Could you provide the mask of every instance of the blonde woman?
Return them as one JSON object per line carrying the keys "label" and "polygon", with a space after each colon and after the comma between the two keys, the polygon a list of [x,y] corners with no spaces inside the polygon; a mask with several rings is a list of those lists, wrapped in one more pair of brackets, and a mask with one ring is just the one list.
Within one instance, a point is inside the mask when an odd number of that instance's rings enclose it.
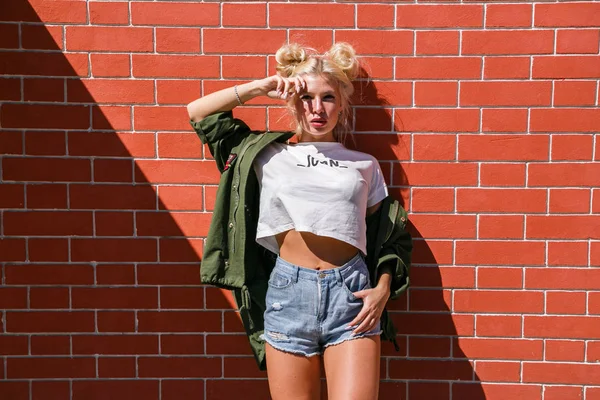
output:
{"label": "blonde woman", "polygon": [[[389,324],[380,321],[387,300],[406,288],[410,250],[404,230],[405,214],[399,213],[390,239],[389,226],[382,226],[377,217],[367,239],[367,221],[389,196],[378,161],[370,155],[345,148],[343,142],[350,129],[350,97],[353,91],[352,80],[357,76],[359,65],[353,47],[338,42],[325,54],[293,44],[283,46],[277,53],[277,75],[235,86],[207,95],[189,104],[188,111],[193,126],[203,142],[207,143],[222,174],[212,221],[202,261],[201,276],[203,282],[234,290],[242,318],[259,364],[265,356],[272,399],[318,399],[320,395],[320,365],[324,365],[329,400],[376,399],[378,395],[380,360],[380,334]],[[288,143],[294,132],[252,132],[245,123],[232,117],[231,110],[260,95],[285,101],[294,118],[297,143]],[[379,255],[368,267],[365,261],[367,250],[384,235],[384,240],[372,251]],[[398,250],[398,237],[404,238],[405,254]]]}

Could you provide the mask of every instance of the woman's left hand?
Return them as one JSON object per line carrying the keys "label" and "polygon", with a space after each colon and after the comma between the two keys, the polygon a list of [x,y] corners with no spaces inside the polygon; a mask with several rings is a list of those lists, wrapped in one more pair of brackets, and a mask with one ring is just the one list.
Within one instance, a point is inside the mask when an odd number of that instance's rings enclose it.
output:
{"label": "woman's left hand", "polygon": [[349,325],[349,329],[356,326],[352,333],[354,335],[369,331],[375,328],[379,321],[390,294],[389,285],[378,285],[377,287],[354,292],[354,296],[363,300],[363,307],[359,313]]}

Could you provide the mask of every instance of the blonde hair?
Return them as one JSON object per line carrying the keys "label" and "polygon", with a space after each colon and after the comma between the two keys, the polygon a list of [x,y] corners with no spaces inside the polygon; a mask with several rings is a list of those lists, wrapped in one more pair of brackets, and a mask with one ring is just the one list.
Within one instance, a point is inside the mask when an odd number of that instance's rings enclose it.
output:
{"label": "blonde hair", "polygon": [[[288,78],[299,75],[310,74],[319,75],[338,88],[340,96],[342,110],[333,133],[336,140],[343,143],[347,135],[351,130],[351,118],[350,98],[354,90],[352,82],[357,76],[359,72],[359,63],[352,45],[342,42],[334,44],[328,51],[320,56],[316,50],[293,43],[282,46],[276,53],[277,70],[281,76]],[[297,119],[296,124],[296,135],[301,135],[302,129]],[[287,105],[291,107],[289,101]]]}

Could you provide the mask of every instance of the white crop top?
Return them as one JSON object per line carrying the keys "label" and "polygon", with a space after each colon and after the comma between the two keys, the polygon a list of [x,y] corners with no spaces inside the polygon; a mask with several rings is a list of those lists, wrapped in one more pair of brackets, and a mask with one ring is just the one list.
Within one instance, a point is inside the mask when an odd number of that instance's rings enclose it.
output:
{"label": "white crop top", "polygon": [[336,142],[316,142],[293,144],[285,144],[275,142],[260,152],[253,163],[260,185],[260,207],[256,242],[274,253],[279,254],[279,249],[275,235],[292,229],[338,239],[354,246],[366,254],[366,208],[378,203],[387,196],[387,188],[377,160],[371,155],[347,149],[343,144]]}

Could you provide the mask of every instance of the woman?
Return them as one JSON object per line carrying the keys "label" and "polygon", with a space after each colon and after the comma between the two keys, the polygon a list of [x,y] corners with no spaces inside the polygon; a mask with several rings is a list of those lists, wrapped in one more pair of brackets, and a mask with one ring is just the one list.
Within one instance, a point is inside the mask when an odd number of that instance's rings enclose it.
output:
{"label": "woman", "polygon": [[[352,81],[358,73],[358,61],[350,44],[337,43],[324,56],[294,44],[283,46],[276,54],[278,74],[207,95],[189,104],[188,110],[192,124],[204,142],[208,144],[222,173],[217,203],[227,210],[215,209],[202,264],[202,281],[237,290],[236,295],[241,310],[249,311],[264,303],[264,332],[258,338],[252,335],[262,323],[259,317],[242,314],[251,341],[265,341],[269,385],[273,399],[318,399],[320,395],[320,366],[322,360],[326,374],[329,399],[376,399],[378,395],[380,356],[380,319],[395,279],[408,273],[393,263],[378,265],[376,274],[369,271],[363,257],[367,252],[367,230],[365,218],[376,211],[387,196],[387,189],[378,163],[372,156],[345,148],[342,143],[349,130],[349,99],[353,90]],[[232,118],[231,109],[259,96],[285,100],[296,121],[297,144],[286,143],[292,134],[252,132],[243,122]],[[256,266],[268,264],[257,252],[255,243],[278,255],[274,268]],[[260,300],[260,283],[269,275],[266,299]],[[238,231],[249,232],[250,240]],[[259,261],[248,262],[250,256]],[[259,210],[257,218],[251,214]],[[257,193],[253,193],[255,180]]]}

